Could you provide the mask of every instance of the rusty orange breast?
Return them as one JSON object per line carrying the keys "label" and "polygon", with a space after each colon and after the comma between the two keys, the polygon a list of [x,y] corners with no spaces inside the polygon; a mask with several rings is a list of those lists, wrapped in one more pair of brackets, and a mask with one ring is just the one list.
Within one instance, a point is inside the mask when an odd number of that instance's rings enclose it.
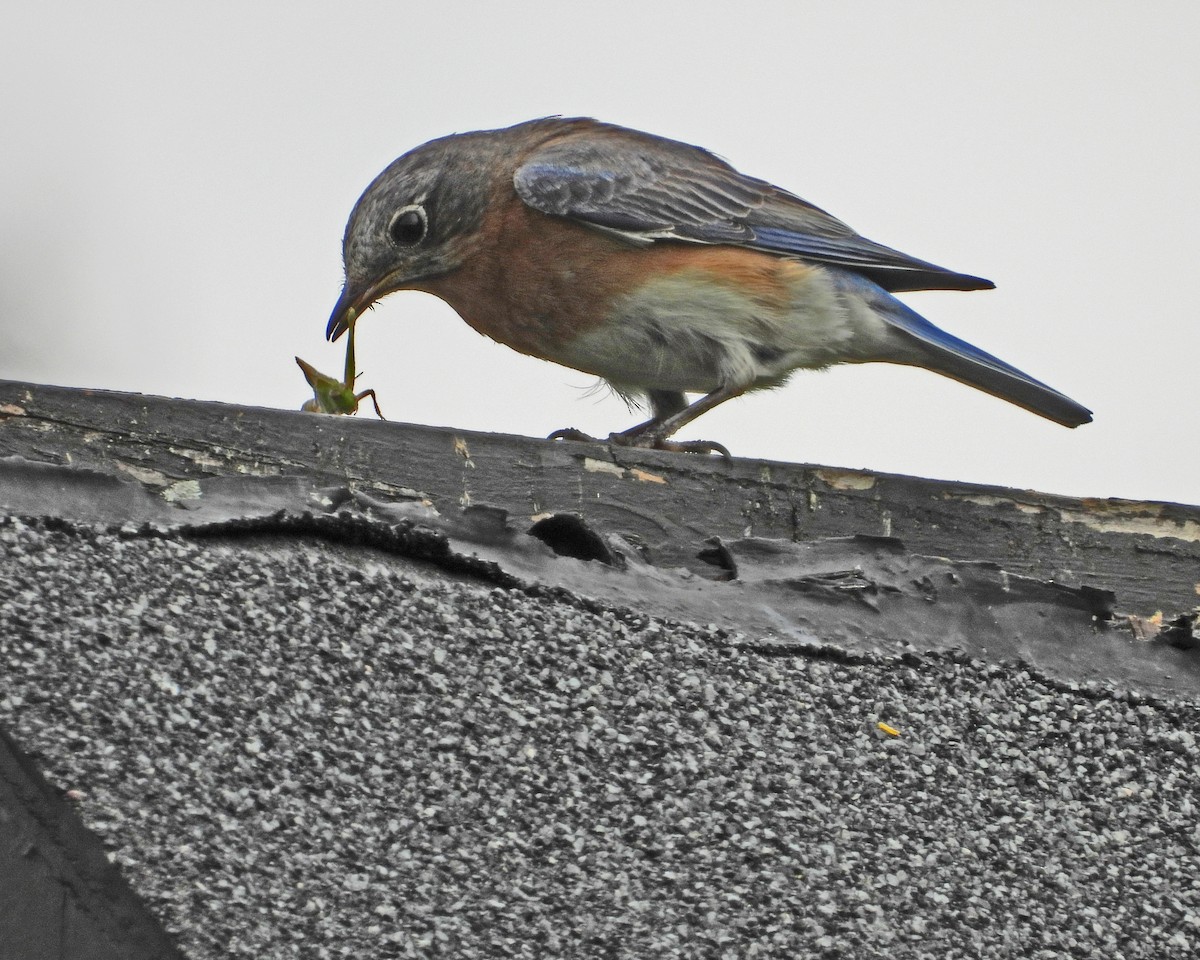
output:
{"label": "rusty orange breast", "polygon": [[685,271],[698,271],[713,281],[730,285],[762,301],[765,309],[779,309],[784,291],[778,273],[783,262],[780,257],[746,249],[664,241],[642,246],[571,221],[542,214],[527,207],[514,194],[495,202],[482,230],[466,242],[471,245],[464,263],[452,273],[422,283],[420,288],[443,298],[476,330],[523,353],[554,361],[564,344],[615,319],[612,309],[649,280]]}

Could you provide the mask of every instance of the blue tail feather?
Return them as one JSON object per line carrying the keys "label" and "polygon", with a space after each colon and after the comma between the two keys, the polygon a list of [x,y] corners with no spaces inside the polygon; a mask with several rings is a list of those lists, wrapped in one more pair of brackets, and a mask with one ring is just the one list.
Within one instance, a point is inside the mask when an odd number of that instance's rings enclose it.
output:
{"label": "blue tail feather", "polygon": [[991,394],[1065,426],[1074,427],[1092,421],[1092,412],[1065,395],[981,349],[940,329],[869,280],[851,273],[838,271],[838,281],[869,303],[878,315],[916,341],[920,348],[920,359],[911,362]]}

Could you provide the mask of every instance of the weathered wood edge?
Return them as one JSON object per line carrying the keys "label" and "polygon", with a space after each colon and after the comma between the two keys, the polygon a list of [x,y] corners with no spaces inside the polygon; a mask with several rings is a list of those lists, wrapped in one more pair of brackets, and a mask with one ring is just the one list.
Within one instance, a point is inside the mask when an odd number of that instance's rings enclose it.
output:
{"label": "weathered wood edge", "polygon": [[182,481],[211,477],[302,477],[319,482],[354,485],[391,497],[428,499],[443,513],[468,504],[490,504],[531,519],[553,512],[577,512],[596,528],[641,542],[653,563],[710,572],[698,555],[710,538],[766,537],[801,541],[856,534],[897,536],[913,552],[956,559],[991,561],[1013,572],[1075,585],[1085,583],[1116,591],[1119,610],[1144,614],[1189,610],[1200,601],[1200,507],[1168,503],[1076,498],[978,484],[932,480],[815,465],[712,458],[566,442],[123,393],[0,381],[0,456],[64,465],[137,482],[158,493]]}

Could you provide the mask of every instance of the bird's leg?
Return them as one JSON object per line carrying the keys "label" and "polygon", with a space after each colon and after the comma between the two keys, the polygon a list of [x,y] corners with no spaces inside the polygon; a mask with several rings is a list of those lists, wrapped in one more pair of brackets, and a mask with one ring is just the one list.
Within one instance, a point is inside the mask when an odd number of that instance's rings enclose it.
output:
{"label": "bird's leg", "polygon": [[[657,390],[647,390],[647,397],[651,407],[652,415],[649,420],[621,432],[622,437],[634,438],[688,407],[685,395],[679,391]],[[562,439],[580,442],[604,442],[573,428],[563,428],[549,435],[548,439]]]}
{"label": "bird's leg", "polygon": [[[623,433],[610,435],[610,442],[619,445],[683,452],[706,453],[718,453],[729,461],[732,457],[724,446],[714,441],[669,441],[669,437],[696,418],[725,401],[740,395],[747,389],[742,385],[731,385],[718,388],[689,405],[685,403],[683,395],[654,391],[650,395],[656,416],[649,421]],[[670,410],[669,414],[661,417],[657,416],[660,410]],[[669,407],[658,407],[659,402],[670,403]]]}
{"label": "bird's leg", "polygon": [[[610,434],[608,441],[615,445],[638,448],[697,453],[717,453],[729,461],[733,457],[723,445],[714,441],[670,441],[669,437],[693,420],[723,402],[743,394],[746,386],[722,386],[688,405],[684,393],[677,391],[653,390],[647,391],[653,415],[650,419],[622,432]],[[550,435],[549,439],[562,439],[586,442],[601,442],[573,428],[565,428]]]}
{"label": "bird's leg", "polygon": [[649,420],[621,432],[619,436],[633,439],[640,436],[646,432],[655,428],[664,421],[686,409],[688,405],[685,395],[680,391],[656,390],[647,390],[647,397],[651,407],[652,415]]}

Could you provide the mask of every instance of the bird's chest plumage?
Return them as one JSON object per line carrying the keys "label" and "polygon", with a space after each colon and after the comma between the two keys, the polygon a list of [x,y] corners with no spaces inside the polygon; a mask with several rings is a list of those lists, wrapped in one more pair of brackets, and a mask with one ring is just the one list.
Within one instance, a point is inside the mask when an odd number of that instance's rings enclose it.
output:
{"label": "bird's chest plumage", "polygon": [[610,303],[633,283],[640,269],[626,244],[571,222],[535,213],[517,201],[504,205],[505,215],[492,217],[478,234],[470,239],[461,265],[451,273],[428,281],[421,287],[445,300],[476,330],[525,354],[556,361],[565,343],[606,322]]}
{"label": "bird's chest plumage", "polygon": [[530,212],[513,211],[506,231],[480,235],[466,266],[427,288],[449,302],[474,329],[519,351],[600,376],[625,390],[654,389],[706,392],[731,382],[746,385],[777,382],[795,367],[819,367],[843,358],[855,330],[824,269],[742,248],[661,242],[641,247],[576,224]]}

